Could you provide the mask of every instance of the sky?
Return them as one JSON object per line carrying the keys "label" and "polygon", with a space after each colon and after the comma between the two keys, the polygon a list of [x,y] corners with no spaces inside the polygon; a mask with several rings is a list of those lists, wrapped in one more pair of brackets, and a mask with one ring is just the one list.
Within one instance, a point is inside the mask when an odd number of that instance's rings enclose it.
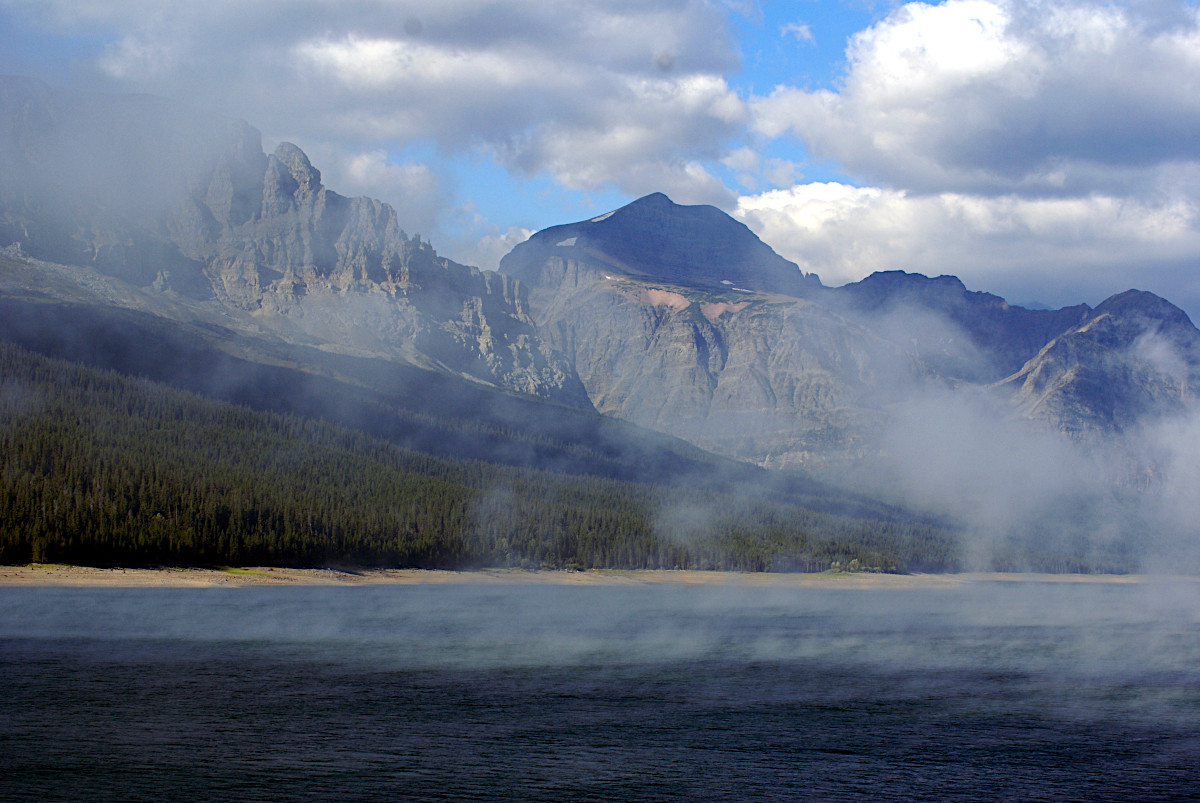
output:
{"label": "sky", "polygon": [[249,122],[261,130],[268,150],[286,139],[304,148],[334,191],[383,199],[397,208],[403,226],[455,260],[492,269],[511,247],[540,228],[589,218],[657,190],[684,204],[711,203],[742,221],[784,256],[835,286],[887,269],[960,276],[967,285],[1024,304],[1093,304],[1131,287],[1159,293],[1200,319],[1200,4],[1183,0],[1099,3],[1088,0],[950,0],[940,3],[737,0],[438,0],[205,0],[0,0],[0,71],[87,90],[153,93]]}

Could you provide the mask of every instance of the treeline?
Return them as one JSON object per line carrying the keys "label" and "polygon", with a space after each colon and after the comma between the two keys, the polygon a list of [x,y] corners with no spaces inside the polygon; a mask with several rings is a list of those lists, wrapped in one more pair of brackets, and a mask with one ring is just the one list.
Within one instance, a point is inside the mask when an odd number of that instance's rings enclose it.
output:
{"label": "treeline", "polygon": [[899,515],[879,518],[838,515],[742,490],[668,486],[548,472],[411,451],[355,430],[319,420],[253,410],[205,398],[142,379],[40,356],[0,341],[0,563],[65,562],[86,564],[313,565],[345,564],[437,568],[512,566],[539,568],[678,568],[811,571],[851,565],[880,571],[947,570],[957,566],[954,534],[931,523]]}

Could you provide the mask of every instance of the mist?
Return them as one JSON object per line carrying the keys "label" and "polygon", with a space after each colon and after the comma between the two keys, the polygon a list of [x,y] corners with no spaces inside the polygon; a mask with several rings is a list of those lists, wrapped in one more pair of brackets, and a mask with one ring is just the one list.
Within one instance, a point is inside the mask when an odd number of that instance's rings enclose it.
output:
{"label": "mist", "polygon": [[1012,570],[1193,572],[1200,564],[1200,538],[1193,495],[1185,490],[1196,475],[1200,408],[1186,390],[1197,369],[1195,327],[1167,332],[1157,319],[1135,318],[1132,333],[1110,343],[1099,366],[1076,369],[1116,377],[1115,383],[1137,377],[1136,392],[1123,398],[1121,388],[1092,390],[1075,404],[1095,404],[1105,417],[1080,418],[1050,395],[1062,388],[1062,379],[1040,379],[1039,396],[1027,393],[1028,382],[1003,352],[987,352],[976,337],[949,317],[926,308],[898,302],[869,316],[845,307],[846,313],[903,350],[911,361],[905,370],[878,375],[869,392],[878,417],[872,437],[873,457],[833,467],[829,476],[864,493],[948,515],[962,526],[964,568],[971,570]]}
{"label": "mist", "polygon": [[[1024,310],[957,280],[885,271],[841,288],[824,287],[716,207],[679,207],[661,191],[737,206],[743,216],[823,261],[963,263],[1042,299],[1107,281],[1151,239],[1150,281],[1183,263],[1195,217],[1176,184],[1194,179],[1189,164],[1118,165],[1089,198],[1068,153],[1056,199],[984,198],[979,170],[953,198],[936,185],[939,160],[878,159],[843,135],[851,160],[927,179],[884,192],[827,184],[853,213],[814,228],[788,211],[800,170],[817,150],[782,140],[836,130],[870,74],[863,53],[885,68],[906,61],[913,98],[944,82],[907,47],[987,77],[989,56],[905,27],[950,11],[979,28],[971,3],[920,6],[841,27],[707,2],[613,8],[333,6],[304,21],[290,7],[131,15],[126,4],[0,13],[87,74],[257,109],[262,121],[240,122],[149,95],[91,95],[0,75],[0,558],[1,798],[569,800],[1200,798],[1196,730],[1200,705],[1200,333],[1172,303],[1136,290],[1058,310]],[[856,26],[844,63],[803,91],[754,76],[781,44],[827,50]],[[449,260],[419,233],[480,233],[453,252],[513,267],[504,274]],[[997,6],[990,47],[1032,43]],[[1003,261],[1043,272],[1043,289],[996,272]],[[586,218],[533,233],[526,226],[557,208]],[[1105,16],[1081,7],[1044,40]],[[595,208],[634,188],[654,194],[612,210]],[[347,197],[333,183],[393,199]],[[1166,200],[1137,202],[1153,183]]]}
{"label": "mist", "polygon": [[[1190,579],[1118,582],[1102,579],[1067,582],[952,580],[847,587],[798,585],[787,578],[766,584],[735,578],[701,585],[643,584],[618,578],[607,584],[526,583],[500,579],[386,587],[195,589],[4,589],[0,596],[0,639],[29,638],[73,642],[93,640],[146,646],[181,640],[200,646],[241,645],[247,648],[310,652],[319,659],[369,668],[373,671],[663,665],[697,662],[832,664],[867,671],[941,672],[963,669],[1054,675],[1045,682],[1070,682],[1070,678],[1100,673],[1117,680],[1147,673],[1194,670],[1195,638],[1178,638],[1197,624],[1198,586]],[[1031,636],[1040,649],[1029,651]]]}
{"label": "mist", "polygon": [[[232,403],[335,422],[407,450],[552,474],[641,484],[588,497],[601,508],[625,492],[649,509],[629,519],[649,556],[653,538],[674,548],[644,559],[667,568],[722,550],[744,550],[739,568],[815,570],[848,563],[886,571],[901,567],[1078,571],[1190,571],[1197,561],[1195,478],[1200,347],[1187,317],[1163,300],[1120,296],[1093,310],[1027,311],[964,289],[959,280],[890,274],[841,289],[805,284],[800,300],[689,286],[647,293],[639,278],[582,277],[596,254],[572,251],[560,274],[526,265],[526,282],[447,261],[427,242],[406,233],[391,206],[329,190],[303,151],[284,142],[268,157],[255,129],[147,97],[95,98],[16,78],[7,107],[16,127],[0,144],[12,171],[3,181],[3,336],[34,351],[147,378]],[[591,565],[555,547],[552,557],[521,555],[508,547],[540,500],[520,498],[529,486],[508,478],[464,502],[473,537],[508,565]],[[702,261],[706,237],[734,222],[706,208],[704,223],[680,229],[624,214],[651,249]],[[896,530],[940,540],[952,531],[960,541],[956,557],[906,563],[881,533]],[[701,214],[655,195],[653,215]],[[1087,314],[1090,322],[1047,352],[1039,352]],[[616,233],[625,258],[637,261],[637,243]],[[558,241],[535,253],[558,260]],[[719,265],[700,265],[704,276],[723,276]],[[36,111],[21,118],[14,97]],[[538,286],[557,275],[562,287]]]}

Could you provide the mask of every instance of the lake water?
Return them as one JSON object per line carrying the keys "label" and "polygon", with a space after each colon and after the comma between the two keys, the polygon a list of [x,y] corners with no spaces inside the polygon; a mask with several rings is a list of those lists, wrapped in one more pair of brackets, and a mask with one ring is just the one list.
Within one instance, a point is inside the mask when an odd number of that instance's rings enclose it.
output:
{"label": "lake water", "polygon": [[1186,799],[1200,797],[1200,583],[1168,580],[1135,584],[982,582],[943,588],[892,590],[646,586],[460,585],[198,589],[0,588],[0,798],[39,800],[479,799],[483,800],[1106,799]]}

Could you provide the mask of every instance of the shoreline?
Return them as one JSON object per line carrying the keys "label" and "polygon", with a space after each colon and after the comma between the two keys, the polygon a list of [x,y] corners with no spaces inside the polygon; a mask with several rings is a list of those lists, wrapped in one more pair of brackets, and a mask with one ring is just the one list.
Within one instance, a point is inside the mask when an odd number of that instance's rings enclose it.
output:
{"label": "shoreline", "polygon": [[[680,570],[596,570],[580,571],[501,569],[457,570],[325,568],[309,569],[274,567],[205,568],[173,567],[135,568],[102,568],[56,564],[0,566],[0,587],[187,588],[224,587],[338,586],[351,587],[399,585],[464,585],[509,584],[582,586],[697,586],[753,588],[788,588],[811,587],[877,589],[951,588],[971,583],[990,582],[1090,583],[1135,584],[1159,578],[1145,575],[1017,573],[1011,572],[982,572],[947,574],[818,573],[762,573]],[[1172,576],[1172,580],[1200,582],[1200,577]]]}

